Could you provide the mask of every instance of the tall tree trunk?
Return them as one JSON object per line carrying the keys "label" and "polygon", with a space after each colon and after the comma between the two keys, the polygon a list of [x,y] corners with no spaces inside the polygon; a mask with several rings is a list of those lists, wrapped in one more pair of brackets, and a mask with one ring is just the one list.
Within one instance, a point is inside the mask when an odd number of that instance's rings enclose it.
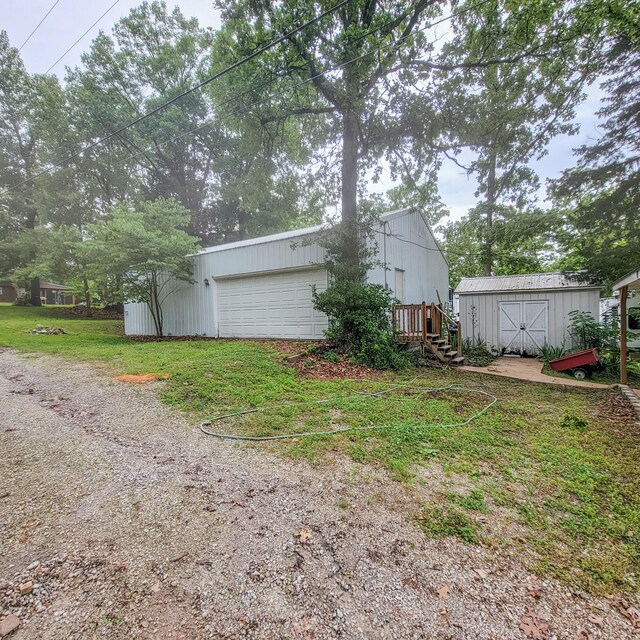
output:
{"label": "tall tree trunk", "polygon": [[493,275],[493,229],[494,213],[496,202],[496,155],[492,151],[489,158],[489,167],[487,181],[487,187],[486,234],[484,264],[484,272],[485,276],[489,276]]}
{"label": "tall tree trunk", "polygon": [[341,172],[342,184],[342,221],[344,229],[343,238],[343,258],[347,276],[351,279],[356,280],[361,279],[360,258],[360,240],[358,232],[357,217],[358,158],[358,120],[356,115],[351,109],[346,108],[343,113],[343,128],[342,137],[343,147]]}
{"label": "tall tree trunk", "polygon": [[88,317],[92,316],[91,295],[88,279],[85,273],[82,278],[83,282],[83,289],[85,304],[85,313]]}
{"label": "tall tree trunk", "polygon": [[36,277],[31,280],[30,285],[30,305],[39,307],[42,306],[40,295],[40,277]]}

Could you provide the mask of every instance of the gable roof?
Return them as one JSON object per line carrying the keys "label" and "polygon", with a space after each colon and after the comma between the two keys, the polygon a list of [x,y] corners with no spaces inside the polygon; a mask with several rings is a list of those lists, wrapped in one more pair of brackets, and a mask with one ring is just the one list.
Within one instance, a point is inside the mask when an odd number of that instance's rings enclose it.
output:
{"label": "gable roof", "polygon": [[[327,223],[285,232],[263,236],[251,239],[232,242],[204,248],[196,255],[218,252],[243,247],[262,244],[276,241],[296,238],[314,234],[319,232],[328,228]],[[379,221],[387,221],[411,211],[409,207],[395,210],[381,214]]]}
{"label": "gable roof", "polygon": [[600,289],[601,287],[585,281],[579,278],[579,274],[564,274],[559,272],[543,273],[502,276],[490,276],[470,278],[463,278],[454,291],[459,294],[507,292],[513,291],[560,290],[583,289]]}

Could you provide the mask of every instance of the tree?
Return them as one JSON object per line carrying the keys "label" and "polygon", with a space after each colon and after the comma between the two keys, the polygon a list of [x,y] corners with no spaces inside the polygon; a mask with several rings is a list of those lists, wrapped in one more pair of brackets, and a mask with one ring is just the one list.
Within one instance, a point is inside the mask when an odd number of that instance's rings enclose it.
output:
{"label": "tree", "polygon": [[[521,211],[513,207],[501,205],[496,209],[496,217],[492,229],[492,273],[499,275],[507,275],[545,271],[557,268],[557,247],[554,242],[555,235],[558,225],[558,218],[555,211],[546,212],[541,210]],[[448,223],[438,228],[444,237],[444,253],[449,263],[450,283],[452,287],[456,287],[462,277],[475,277],[485,273],[486,245],[484,239],[484,231],[486,223],[483,205],[471,210],[468,215],[458,221]]]}
{"label": "tree", "polygon": [[[521,229],[529,225],[527,221],[538,216],[536,193],[540,185],[539,178],[529,164],[531,158],[540,159],[547,153],[547,144],[555,135],[576,133],[577,128],[573,121],[576,106],[583,98],[583,90],[587,82],[593,79],[597,69],[594,59],[598,46],[580,26],[570,12],[557,14],[544,7],[530,11],[542,34],[550,28],[550,20],[564,19],[568,23],[563,32],[553,35],[547,42],[541,37],[530,55],[512,64],[460,67],[442,78],[441,89],[447,94],[445,118],[451,125],[450,129],[452,153],[448,153],[450,159],[476,177],[478,202],[465,224],[473,224],[481,242],[476,248],[486,276],[505,268],[504,246],[499,250],[500,237],[510,236],[513,243],[511,255],[515,253]],[[462,15],[454,23],[454,37],[443,46],[442,58],[451,61],[479,58],[486,55],[494,59],[515,59],[527,44],[522,23],[497,3],[489,3]],[[463,164],[456,156],[463,147],[476,157]],[[538,259],[528,260],[529,268],[535,268]],[[524,265],[512,265],[516,273]],[[545,227],[545,220],[535,228]]]}
{"label": "tree", "polygon": [[185,232],[190,220],[189,211],[173,199],[160,198],[154,201],[141,202],[136,208],[125,202],[117,206],[108,220],[101,220],[90,228],[89,254],[94,267],[94,272],[105,278],[117,277],[121,283],[119,294],[123,301],[142,302],[146,304],[152,316],[157,336],[163,337],[163,302],[180,287],[181,282],[193,283],[193,268],[190,256],[196,252],[198,239]]}
{"label": "tree", "polygon": [[636,31],[635,40],[622,32],[610,42],[603,69],[612,75],[602,85],[609,94],[605,106],[597,113],[604,121],[601,126],[604,134],[596,144],[583,146],[577,152],[579,159],[577,166],[564,172],[552,189],[557,205],[564,215],[565,223],[558,235],[558,239],[569,255],[564,263],[572,268],[584,270],[586,276],[610,284],[636,266],[640,255],[640,99],[640,41]]}
{"label": "tree", "polygon": [[[34,234],[40,220],[40,210],[38,205],[39,185],[32,179],[39,169],[38,145],[43,125],[41,97],[51,80],[41,76],[32,76],[27,73],[17,50],[10,45],[6,31],[0,31],[0,147],[2,151],[0,158],[0,190],[9,190],[0,197],[0,223],[2,227],[2,237],[0,241],[0,272],[9,273],[33,260],[37,247]],[[31,305],[40,306],[39,273],[31,281]]]}

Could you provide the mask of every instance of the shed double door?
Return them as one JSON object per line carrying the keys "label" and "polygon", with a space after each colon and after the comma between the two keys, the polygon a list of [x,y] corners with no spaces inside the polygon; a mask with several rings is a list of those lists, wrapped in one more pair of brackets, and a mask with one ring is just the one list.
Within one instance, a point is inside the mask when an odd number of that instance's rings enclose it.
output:
{"label": "shed double door", "polygon": [[514,353],[526,355],[532,355],[540,352],[544,344],[548,342],[548,301],[525,300],[521,301],[503,301],[499,303],[500,348],[506,353]]}

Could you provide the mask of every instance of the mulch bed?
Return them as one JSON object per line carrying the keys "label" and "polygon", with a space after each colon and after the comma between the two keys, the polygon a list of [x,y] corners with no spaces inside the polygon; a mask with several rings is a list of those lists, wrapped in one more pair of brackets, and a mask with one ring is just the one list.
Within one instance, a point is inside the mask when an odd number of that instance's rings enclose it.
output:
{"label": "mulch bed", "polygon": [[379,378],[380,372],[365,366],[353,364],[349,360],[345,359],[335,362],[330,362],[320,355],[304,353],[292,356],[285,358],[284,363],[295,369],[298,374],[303,377],[326,380],[362,378]]}

